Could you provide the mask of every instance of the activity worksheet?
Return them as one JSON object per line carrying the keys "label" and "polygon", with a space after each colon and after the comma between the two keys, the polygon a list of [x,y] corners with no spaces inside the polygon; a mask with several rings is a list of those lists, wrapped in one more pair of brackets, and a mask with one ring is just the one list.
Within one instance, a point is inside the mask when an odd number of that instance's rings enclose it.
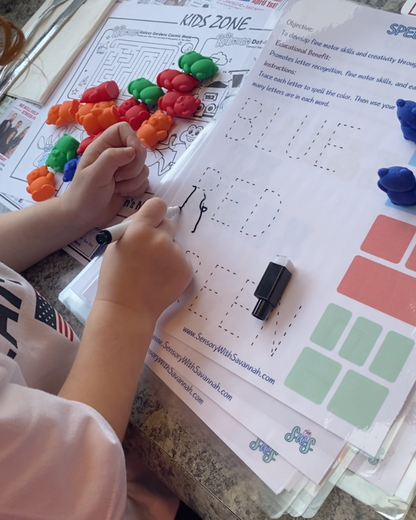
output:
{"label": "activity worksheet", "polygon": [[[379,168],[415,165],[416,143],[404,139],[396,113],[396,100],[416,97],[414,28],[405,25],[407,18],[342,1],[330,0],[294,0],[287,4],[275,29],[231,107],[199,151],[197,160],[191,161],[181,183],[164,194],[169,203],[181,206],[176,239],[183,245],[194,267],[194,279],[189,288],[164,316],[163,330],[367,453],[375,456],[415,382],[416,268],[416,211],[391,204],[377,185]],[[264,322],[251,315],[259,300],[253,295],[270,262],[281,254],[294,265],[293,275],[278,306]]]}
{"label": "activity worksheet", "polygon": [[[239,11],[235,12],[226,8],[214,12],[191,7],[181,8],[125,3],[118,4],[101,28],[68,73],[45,107],[36,112],[36,121],[32,122],[25,138],[25,145],[16,149],[11,157],[4,161],[0,183],[0,191],[21,199],[28,199],[26,176],[33,169],[44,164],[55,143],[65,132],[80,141],[88,136],[81,125],[73,123],[57,127],[45,123],[49,108],[66,100],[79,99],[86,89],[108,80],[116,81],[121,91],[116,105],[131,97],[127,90],[128,85],[132,80],[143,77],[155,83],[158,73],[169,68],[178,68],[178,61],[181,55],[192,50],[212,58],[220,70],[217,75],[203,81],[193,94],[201,101],[197,112],[191,118],[175,118],[174,124],[167,138],[148,152],[146,163],[150,171],[151,193],[155,191],[177,160],[191,145],[207,125],[222,113],[235,95],[271,32],[267,22],[270,13],[261,11],[251,12]],[[58,196],[66,190],[68,184],[62,181],[63,174],[58,172],[54,181]],[[139,208],[140,201],[128,200],[119,219]],[[88,258],[93,252],[94,241],[87,238],[79,252]]]}

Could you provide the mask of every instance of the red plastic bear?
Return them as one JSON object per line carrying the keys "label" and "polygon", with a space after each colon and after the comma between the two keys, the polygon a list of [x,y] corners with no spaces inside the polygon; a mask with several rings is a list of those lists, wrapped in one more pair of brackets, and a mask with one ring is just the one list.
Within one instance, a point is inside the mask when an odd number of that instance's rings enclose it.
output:
{"label": "red plastic bear", "polygon": [[200,81],[196,78],[189,74],[181,73],[172,79],[172,89],[181,92],[186,93],[190,92],[200,85]]}
{"label": "red plastic bear", "polygon": [[82,95],[80,101],[82,103],[95,103],[103,101],[107,101],[112,100],[117,98],[119,94],[119,87],[115,81],[107,81],[102,83],[95,87],[92,87],[86,90]]}
{"label": "red plastic bear", "polygon": [[139,101],[133,97],[132,98],[125,100],[118,108],[119,113],[121,121],[125,121],[136,131],[142,124],[145,120],[149,119],[150,115],[146,104]]}
{"label": "red plastic bear", "polygon": [[175,91],[169,91],[159,99],[158,104],[159,109],[166,111],[169,116],[174,117],[174,116],[181,117],[189,117],[195,113],[202,102],[190,94],[185,94]]}
{"label": "red plastic bear", "polygon": [[118,109],[120,117],[123,117],[128,110],[134,106],[138,106],[142,103],[133,97],[131,97],[121,103],[122,104],[118,106]]}
{"label": "red plastic bear", "polygon": [[77,150],[77,154],[80,155],[81,155],[85,152],[86,148],[103,132],[100,132],[100,133],[94,136],[89,136],[81,141]]}
{"label": "red plastic bear", "polygon": [[172,90],[176,90],[180,92],[190,92],[200,84],[199,80],[192,76],[179,71],[174,69],[167,69],[158,74],[156,81],[159,87],[167,89],[168,91]]}

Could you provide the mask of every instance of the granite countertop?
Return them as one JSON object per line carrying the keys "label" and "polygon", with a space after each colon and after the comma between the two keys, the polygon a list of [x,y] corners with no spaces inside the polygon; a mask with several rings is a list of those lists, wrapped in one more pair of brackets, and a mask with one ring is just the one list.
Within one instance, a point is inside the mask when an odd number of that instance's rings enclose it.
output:
{"label": "granite countertop", "polygon": [[[181,499],[192,507],[205,520],[265,520],[269,518],[257,504],[264,503],[263,488],[260,482],[210,430],[207,426],[184,405],[146,366],[143,371],[133,409],[126,444],[129,449],[134,449],[144,457],[150,467]],[[69,322],[78,335],[82,335],[83,325],[58,301],[58,294],[83,268],[78,262],[63,251],[58,251],[26,271],[24,275],[40,293],[46,297]],[[332,519],[337,520],[379,520],[383,518],[372,509],[336,488],[331,493],[315,517],[318,520]],[[44,0],[0,0],[0,14],[22,26],[42,4]],[[364,0],[360,3],[399,13],[404,0]],[[416,508],[414,503],[408,514],[408,520],[416,520]],[[290,515],[283,515],[284,519],[288,520]]]}

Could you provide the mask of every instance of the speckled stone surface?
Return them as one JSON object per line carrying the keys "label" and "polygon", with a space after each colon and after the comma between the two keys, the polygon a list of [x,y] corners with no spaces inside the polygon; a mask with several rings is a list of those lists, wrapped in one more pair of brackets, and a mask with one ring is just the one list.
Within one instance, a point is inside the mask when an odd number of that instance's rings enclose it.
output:
{"label": "speckled stone surface", "polygon": [[[273,516],[273,497],[268,496],[260,482],[207,427],[204,423],[189,410],[146,366],[143,371],[132,413],[130,426],[125,442],[127,449],[135,450],[143,456],[152,470],[183,500],[187,503],[205,520],[265,520],[269,518],[259,505],[260,503]],[[78,335],[82,335],[82,326],[58,300],[58,294],[81,270],[80,264],[61,250],[23,273],[27,278],[57,309],[71,324]],[[315,517],[318,520],[379,520],[383,518],[373,510],[335,487]],[[0,13],[22,26],[42,4],[42,0],[0,0]],[[405,0],[363,0],[366,5],[399,13]],[[408,513],[407,520],[416,520],[416,505],[414,504]],[[289,514],[281,518],[290,519]]]}

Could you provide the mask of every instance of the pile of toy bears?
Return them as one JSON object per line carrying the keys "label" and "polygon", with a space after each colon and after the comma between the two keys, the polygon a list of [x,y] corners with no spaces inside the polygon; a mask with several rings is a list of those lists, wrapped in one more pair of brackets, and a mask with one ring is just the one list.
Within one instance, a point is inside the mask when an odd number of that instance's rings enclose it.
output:
{"label": "pile of toy bears", "polygon": [[114,105],[120,91],[116,81],[107,81],[95,87],[88,88],[82,95],[80,100],[69,100],[51,107],[45,123],[59,126],[76,122],[84,127],[88,137],[80,142],[66,133],[59,139],[51,151],[44,165],[31,171],[27,177],[28,186],[27,190],[35,201],[41,201],[54,196],[54,172],[64,172],[63,181],[68,183],[72,179],[81,156],[92,141],[110,126],[121,121],[126,121],[136,132],[137,136],[148,148],[152,149],[167,137],[176,117],[184,118],[192,116],[201,105],[201,100],[191,94],[200,85],[200,81],[213,76],[218,72],[218,68],[210,57],[205,57],[193,50],[181,56],[177,65],[183,70],[167,69],[159,73],[155,84],[143,77],[129,82],[127,90],[132,97],[126,100],[119,106]]}
{"label": "pile of toy bears", "polygon": [[[386,193],[392,203],[401,206],[411,206],[416,205],[416,178],[412,171],[406,167],[396,166],[386,168],[382,168],[378,170],[378,187]],[[416,102],[402,99],[396,100],[397,112],[397,116],[400,122],[402,132],[405,139],[416,143]]]}

